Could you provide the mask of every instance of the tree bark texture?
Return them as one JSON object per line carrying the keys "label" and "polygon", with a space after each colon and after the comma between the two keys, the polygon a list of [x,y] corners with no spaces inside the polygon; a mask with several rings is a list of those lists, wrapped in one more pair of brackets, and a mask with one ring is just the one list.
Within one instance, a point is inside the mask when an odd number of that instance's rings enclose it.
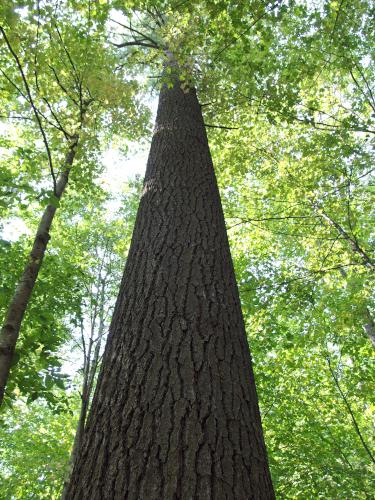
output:
{"label": "tree bark texture", "polygon": [[[8,308],[0,334],[0,405],[2,403],[16,345],[18,339],[23,317],[27,308],[29,301],[39,273],[50,236],[50,230],[57,208],[56,204],[48,204],[45,209],[40,220],[34,240],[32,249],[29,255],[28,261],[20,278],[16,289]],[[68,183],[69,173],[75,157],[78,140],[78,136],[71,144],[67,153],[62,171],[56,183],[55,197],[58,201],[62,196]]]}
{"label": "tree bark texture", "polygon": [[162,88],[156,124],[139,208],[131,246],[111,326],[100,374],[81,449],[73,471],[67,495],[68,499],[188,500],[201,499],[265,500],[274,498],[264,442],[251,362],[219,194],[200,107],[194,89],[185,94],[177,83],[172,89]]}

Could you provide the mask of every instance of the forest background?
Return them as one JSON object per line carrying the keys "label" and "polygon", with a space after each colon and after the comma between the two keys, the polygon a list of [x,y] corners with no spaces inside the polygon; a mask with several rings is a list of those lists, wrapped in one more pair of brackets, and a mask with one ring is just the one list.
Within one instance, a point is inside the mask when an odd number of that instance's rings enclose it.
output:
{"label": "forest background", "polygon": [[[195,82],[201,103],[220,190],[252,356],[272,476],[278,498],[372,498],[374,487],[374,350],[375,346],[373,194],[373,139],[375,131],[374,64],[374,6],[367,0],[246,2],[210,1],[4,1],[0,7],[0,231],[0,309],[4,315],[26,262],[42,211],[52,205],[56,210],[47,250],[24,318],[1,413],[0,442],[0,498],[58,498],[67,475],[73,441],[83,432],[112,310],[119,286],[142,188],[141,175],[150,141],[155,100],[161,82],[160,43],[167,40],[186,69],[186,80]],[[68,150],[79,135],[77,149],[67,188],[60,200],[56,195],[56,182]]]}

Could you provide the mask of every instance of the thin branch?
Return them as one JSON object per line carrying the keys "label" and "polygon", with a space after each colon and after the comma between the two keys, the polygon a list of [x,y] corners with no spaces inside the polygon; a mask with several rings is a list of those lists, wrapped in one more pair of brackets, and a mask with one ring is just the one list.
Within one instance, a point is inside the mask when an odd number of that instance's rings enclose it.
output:
{"label": "thin branch", "polygon": [[125,42],[118,44],[111,42],[112,45],[118,48],[121,48],[131,46],[141,46],[151,48],[158,48],[158,47],[150,43],[145,42],[141,40],[135,40],[131,42]]}
{"label": "thin branch", "polygon": [[[361,125],[360,123],[358,127],[350,127],[346,125],[342,125],[342,121],[334,117],[328,113],[321,110],[306,106],[301,102],[297,103],[297,104],[308,109],[319,113],[328,116],[340,124],[335,124],[318,121],[313,118],[300,118],[292,113],[278,110],[273,110],[276,114],[287,119],[297,121],[307,126],[311,126],[317,130],[332,131],[339,130],[343,128],[355,132],[361,132],[375,134],[375,130],[366,127]],[[243,94],[239,93],[239,95],[249,102],[250,107],[252,102],[253,101],[261,101],[261,99],[256,98],[247,96]],[[265,112],[261,109],[259,103],[257,114],[265,114]],[[355,114],[352,110],[351,114]],[[239,103],[239,105],[243,103]]]}
{"label": "thin branch", "polygon": [[71,56],[63,40],[62,36],[58,27],[57,23],[55,21],[55,28],[58,34],[61,44],[66,55],[72,68],[76,78],[76,84],[79,85],[81,79]]}
{"label": "thin branch", "polygon": [[341,1],[338,8],[334,24],[331,34],[331,41],[334,35],[335,30],[337,26],[338,20],[340,13],[341,10],[344,2],[344,0],[341,0]]}
{"label": "thin branch", "polygon": [[358,254],[361,258],[365,266],[373,270],[375,269],[375,265],[372,260],[363,249],[359,246],[358,242],[349,235],[340,224],[327,214],[322,208],[315,204],[314,207],[319,210],[325,220],[336,229],[343,238],[348,241],[354,252]]}
{"label": "thin branch", "polygon": [[[242,224],[254,222],[271,221],[278,221],[290,219],[307,219],[322,218],[322,216],[321,216],[315,215],[317,216],[289,216],[273,217],[257,218],[245,219],[241,219],[241,221],[229,227],[228,226],[228,230],[232,228]],[[239,217],[234,217],[237,218]]]}
{"label": "thin branch", "polygon": [[[241,292],[250,292],[266,287],[272,287],[273,290],[276,290],[286,285],[288,285],[297,281],[303,281],[306,283],[315,281],[315,278],[311,278],[307,275],[302,276],[298,276],[291,278],[291,279],[276,283],[262,283],[257,286],[249,288],[240,288]],[[346,264],[338,265],[323,269],[299,269],[308,274],[314,275],[319,274],[323,275],[324,274],[333,271],[340,271],[340,273],[347,267],[354,267],[363,266],[363,263],[350,263]]]}
{"label": "thin branch", "polygon": [[7,115],[0,115],[0,119],[13,120],[19,120],[30,121],[34,123],[34,121],[33,119],[29,117],[25,117],[17,115],[13,116]]}
{"label": "thin branch", "polygon": [[204,123],[204,126],[210,128],[214,128],[228,130],[237,130],[241,127],[231,127],[225,126],[215,125]]}
{"label": "thin branch", "polygon": [[70,100],[71,99],[76,106],[79,107],[79,103],[73,98],[65,87],[61,82],[56,71],[53,66],[52,66],[48,64],[48,66],[52,71],[55,77],[57,83],[62,90],[67,96]]}
{"label": "thin branch", "polygon": [[40,20],[40,14],[41,16],[40,7],[40,2],[41,1],[37,0],[37,11],[38,13],[37,26],[36,41],[36,45],[34,53],[34,69],[35,83],[37,91],[40,92],[39,84],[38,80],[37,63],[37,56],[39,40]]}
{"label": "thin branch", "polygon": [[28,101],[28,98],[24,93],[10,77],[0,68],[0,70],[3,75],[10,84],[17,90],[18,94],[22,97],[27,101]]}
{"label": "thin branch", "polygon": [[331,254],[334,246],[336,243],[340,238],[339,234],[331,243],[328,251],[323,258],[323,259],[320,265],[320,269],[322,269],[324,264]]}
{"label": "thin branch", "polygon": [[56,196],[56,179],[53,167],[52,158],[46,135],[40,119],[38,110],[34,103],[28,83],[21,64],[19,59],[12,47],[3,28],[0,25],[0,30],[2,34],[10,52],[15,60],[20,73],[28,96],[28,100],[32,108],[40,130],[47,153],[51,176],[52,176],[54,189],[54,193]]}
{"label": "thin branch", "polygon": [[49,102],[47,98],[43,97],[42,98],[42,99],[46,104],[57,124],[57,125],[50,121],[45,117],[44,118],[48,123],[57,129],[64,134],[65,138],[69,141],[72,137],[72,135],[67,132],[61,124],[61,123],[53,109]]}
{"label": "thin branch", "polygon": [[375,112],[375,107],[374,109],[375,103],[375,99],[371,88],[360,66],[356,61],[353,61],[364,82],[367,88],[374,106],[372,106],[372,108]]}
{"label": "thin branch", "polygon": [[[141,41],[145,40],[149,42],[151,44],[148,46],[155,48],[160,48],[159,44],[152,38],[149,36],[137,30],[130,25],[131,26],[126,25],[115,20],[111,18],[110,20],[115,23],[130,31],[131,33],[135,33],[141,37]],[[133,38],[135,39],[134,35]]]}
{"label": "thin branch", "polygon": [[370,458],[375,465],[375,459],[367,445],[363,437],[353,412],[349,403],[346,397],[341,388],[338,380],[333,370],[331,364],[330,359],[328,356],[326,359],[328,364],[329,370],[337,388],[345,404],[350,415],[356,432],[363,446]]}
{"label": "thin branch", "polygon": [[280,2],[276,1],[274,3],[269,11],[265,10],[266,11],[262,14],[251,23],[249,27],[244,30],[238,37],[227,44],[215,54],[215,56],[212,62],[216,62],[218,58],[223,52],[236,43],[241,38],[246,34],[261,20],[268,14],[272,12],[272,11],[283,2]]}
{"label": "thin branch", "polygon": [[356,86],[372,109],[375,113],[375,106],[371,101],[367,95],[364,91],[354,75],[354,74],[351,68],[350,67],[349,71],[352,78]]}

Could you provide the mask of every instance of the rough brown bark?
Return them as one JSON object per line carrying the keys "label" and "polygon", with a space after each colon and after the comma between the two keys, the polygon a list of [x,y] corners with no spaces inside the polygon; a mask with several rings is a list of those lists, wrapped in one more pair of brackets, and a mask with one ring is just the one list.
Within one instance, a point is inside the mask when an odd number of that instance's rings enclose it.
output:
{"label": "rough brown bark", "polygon": [[[32,249],[29,255],[28,261],[18,283],[17,287],[8,308],[0,334],[0,405],[2,403],[15,349],[19,334],[23,317],[29,302],[43,259],[48,242],[50,238],[50,229],[57,209],[56,205],[48,204],[44,211],[38,226]],[[63,194],[67,185],[70,171],[76,152],[78,140],[78,135],[72,142],[67,153],[62,171],[56,183],[55,197],[58,201]]]}
{"label": "rough brown bark", "polygon": [[144,188],[125,271],[111,326],[101,370],[80,453],[73,471],[67,494],[67,499],[126,499],[130,500],[215,499],[273,499],[274,495],[267,461],[255,386],[240,304],[218,190],[199,104],[194,89],[184,94],[177,83],[173,89],[163,89],[160,96],[157,120],[146,172]]}

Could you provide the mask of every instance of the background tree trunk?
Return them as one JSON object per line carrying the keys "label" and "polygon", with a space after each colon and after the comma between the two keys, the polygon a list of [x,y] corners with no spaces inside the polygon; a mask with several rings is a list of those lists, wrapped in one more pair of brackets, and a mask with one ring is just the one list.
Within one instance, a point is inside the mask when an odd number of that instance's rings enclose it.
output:
{"label": "background tree trunk", "polygon": [[[105,313],[105,301],[106,297],[105,290],[108,283],[106,280],[101,278],[101,271],[98,278],[98,289],[96,295],[96,299],[98,304],[94,306],[90,328],[90,334],[87,347],[84,338],[84,330],[83,321],[81,324],[81,331],[83,358],[83,377],[81,395],[81,402],[80,413],[74,438],[71,453],[68,473],[64,482],[61,500],[67,500],[67,490],[72,469],[80,450],[85,430],[87,416],[90,405],[91,397],[100,360],[101,349],[103,338],[105,331],[105,323],[104,319]],[[99,321],[98,329],[96,332],[96,317],[98,311]]]}
{"label": "background tree trunk", "polygon": [[127,499],[131,500],[214,499],[273,499],[274,495],[267,460],[252,368],[221,204],[200,107],[194,89],[185,94],[177,83],[173,89],[163,89],[160,96],[158,114],[145,177],[144,188],[125,271],[111,326],[101,371],[81,450],[73,471],[67,495],[68,499]]}
{"label": "background tree trunk", "polygon": [[[16,289],[8,308],[0,334],[0,405],[2,403],[9,374],[24,314],[26,310],[40,270],[44,256],[50,237],[50,230],[57,208],[57,204],[48,204],[46,207],[40,220],[28,261],[20,278]],[[78,135],[70,146],[66,156],[62,171],[57,181],[55,195],[56,201],[60,200],[68,183],[69,175],[74,159],[76,153],[78,142]]]}

